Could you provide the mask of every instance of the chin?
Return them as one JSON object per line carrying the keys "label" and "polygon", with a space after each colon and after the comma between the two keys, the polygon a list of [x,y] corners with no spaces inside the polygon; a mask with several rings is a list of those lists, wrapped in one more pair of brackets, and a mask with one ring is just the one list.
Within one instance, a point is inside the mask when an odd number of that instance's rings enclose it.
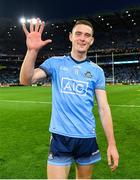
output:
{"label": "chin", "polygon": [[87,53],[87,50],[78,50],[78,52],[84,54],[82,53]]}

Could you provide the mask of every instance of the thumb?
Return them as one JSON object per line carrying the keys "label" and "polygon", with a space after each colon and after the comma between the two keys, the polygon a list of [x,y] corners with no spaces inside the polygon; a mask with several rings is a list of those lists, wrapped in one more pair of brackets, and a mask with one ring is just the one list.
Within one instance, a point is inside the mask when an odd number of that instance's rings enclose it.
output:
{"label": "thumb", "polygon": [[43,44],[44,46],[50,43],[52,43],[52,40],[50,39],[43,41]]}
{"label": "thumb", "polygon": [[111,161],[111,157],[109,153],[107,155],[108,161],[108,165],[111,166],[112,162]]}

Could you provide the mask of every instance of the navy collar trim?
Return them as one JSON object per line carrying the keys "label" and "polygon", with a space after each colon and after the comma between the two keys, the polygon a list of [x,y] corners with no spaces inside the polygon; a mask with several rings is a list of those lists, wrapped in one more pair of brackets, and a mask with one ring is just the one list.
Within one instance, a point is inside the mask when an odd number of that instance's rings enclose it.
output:
{"label": "navy collar trim", "polygon": [[72,54],[69,55],[72,60],[76,63],[78,64],[83,63],[87,61],[91,61],[90,60],[86,58],[85,60],[79,61],[75,60],[71,55]]}

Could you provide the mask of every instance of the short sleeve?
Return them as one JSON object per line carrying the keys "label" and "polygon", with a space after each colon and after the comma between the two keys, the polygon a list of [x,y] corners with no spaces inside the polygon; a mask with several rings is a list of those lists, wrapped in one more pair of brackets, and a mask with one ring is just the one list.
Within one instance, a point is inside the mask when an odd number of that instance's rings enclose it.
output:
{"label": "short sleeve", "polygon": [[97,74],[97,79],[95,89],[100,89],[105,90],[105,77],[103,69],[99,68],[98,67]]}
{"label": "short sleeve", "polygon": [[52,65],[53,61],[53,58],[49,58],[45,60],[39,67],[41,69],[47,74],[50,75],[52,75],[53,63]]}

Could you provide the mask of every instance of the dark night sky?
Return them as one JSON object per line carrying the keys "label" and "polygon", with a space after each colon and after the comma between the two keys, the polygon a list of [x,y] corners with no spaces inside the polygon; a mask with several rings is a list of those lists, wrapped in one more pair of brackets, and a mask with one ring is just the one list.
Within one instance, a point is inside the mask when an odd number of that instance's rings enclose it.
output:
{"label": "dark night sky", "polygon": [[70,0],[72,1],[66,0],[43,0],[45,1],[39,0],[10,0],[0,0],[0,17],[9,17],[17,19],[24,15],[26,17],[30,18],[34,16],[36,17],[40,17],[44,20],[58,20],[62,19],[73,18],[79,16],[84,17],[82,16],[94,15],[97,13],[109,12],[114,11],[120,11],[118,10],[134,7],[140,7],[140,0]]}

